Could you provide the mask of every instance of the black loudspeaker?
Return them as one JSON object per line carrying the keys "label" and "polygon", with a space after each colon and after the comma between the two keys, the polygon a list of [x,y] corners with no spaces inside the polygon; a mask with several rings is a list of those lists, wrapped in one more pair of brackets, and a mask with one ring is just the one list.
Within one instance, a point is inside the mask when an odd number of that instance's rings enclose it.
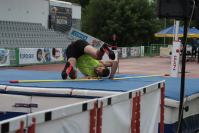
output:
{"label": "black loudspeaker", "polygon": [[[168,18],[180,20],[185,19],[190,19],[192,12],[193,8],[194,8],[194,12],[192,18],[193,19],[197,19],[198,21],[199,17],[199,9],[198,11],[199,4],[199,0],[158,0],[158,17],[161,18]],[[195,6],[194,7],[194,2],[195,2]]]}

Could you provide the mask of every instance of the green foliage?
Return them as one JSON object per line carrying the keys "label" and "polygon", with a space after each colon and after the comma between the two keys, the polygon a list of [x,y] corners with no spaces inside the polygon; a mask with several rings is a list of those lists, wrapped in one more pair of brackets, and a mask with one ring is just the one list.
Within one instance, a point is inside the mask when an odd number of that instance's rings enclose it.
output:
{"label": "green foliage", "polygon": [[83,11],[82,23],[82,27],[83,31],[96,37],[106,42],[111,43],[112,43],[112,35],[115,34],[118,36],[117,41],[119,46],[129,46],[133,44],[145,44],[154,41],[154,33],[158,31],[158,30],[163,27],[160,25],[160,21],[156,18],[155,12],[155,8],[154,3],[149,4],[146,0],[90,0],[89,4]]}

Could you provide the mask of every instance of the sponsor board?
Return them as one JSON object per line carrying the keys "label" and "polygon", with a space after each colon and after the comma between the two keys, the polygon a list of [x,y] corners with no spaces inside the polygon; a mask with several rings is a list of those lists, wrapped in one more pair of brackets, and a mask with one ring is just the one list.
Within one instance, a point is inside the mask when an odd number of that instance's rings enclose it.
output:
{"label": "sponsor board", "polygon": [[127,47],[122,47],[121,51],[122,53],[121,57],[123,58],[127,58]]}
{"label": "sponsor board", "polygon": [[9,51],[10,50],[4,49],[0,49],[0,66],[6,66],[10,65]]}
{"label": "sponsor board", "polygon": [[61,61],[63,60],[63,55],[62,48],[51,48],[51,60],[52,62]]}
{"label": "sponsor board", "polygon": [[63,60],[62,49],[60,48],[20,48],[19,51],[19,64],[28,64],[43,63],[48,62],[48,63],[50,62],[61,61]]}
{"label": "sponsor board", "polygon": [[85,33],[73,28],[72,27],[69,33],[69,37],[74,40],[79,40],[77,39],[85,40],[86,41],[94,47],[96,48],[100,48],[104,43],[104,42],[100,40]]}
{"label": "sponsor board", "polygon": [[51,28],[53,28],[55,30],[62,31],[66,32],[67,31],[71,28],[72,24],[72,3],[68,2],[60,1],[50,0],[49,12],[50,16],[50,24],[49,24]]}
{"label": "sponsor board", "polygon": [[130,53],[130,57],[137,57],[141,55],[140,51],[140,47],[130,47],[130,51],[129,49]]}

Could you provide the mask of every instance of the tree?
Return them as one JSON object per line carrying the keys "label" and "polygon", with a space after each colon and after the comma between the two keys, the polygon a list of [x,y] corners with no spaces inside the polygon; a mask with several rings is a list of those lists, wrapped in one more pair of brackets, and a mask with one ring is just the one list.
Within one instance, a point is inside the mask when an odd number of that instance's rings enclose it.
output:
{"label": "tree", "polygon": [[83,11],[82,23],[82,27],[83,31],[96,37],[106,42],[111,43],[111,36],[115,33],[118,37],[118,45],[121,46],[129,46],[133,44],[148,43],[153,41],[154,39],[154,33],[158,31],[160,29],[160,25],[158,20],[156,18],[155,11],[155,7],[153,3],[149,4],[146,0],[90,0],[89,4]]}

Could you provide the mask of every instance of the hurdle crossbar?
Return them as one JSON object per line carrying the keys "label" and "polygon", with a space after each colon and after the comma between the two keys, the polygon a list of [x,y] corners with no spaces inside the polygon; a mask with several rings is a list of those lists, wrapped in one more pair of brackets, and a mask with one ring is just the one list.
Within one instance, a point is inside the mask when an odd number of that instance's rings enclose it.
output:
{"label": "hurdle crossbar", "polygon": [[[81,82],[85,81],[83,82],[90,81],[100,81],[105,80],[108,78],[103,78],[87,79],[83,78],[81,79],[71,79],[63,80],[59,79],[49,80],[11,80],[8,82],[13,83],[30,83],[45,82]],[[120,80],[131,79],[146,78],[153,77],[164,76],[162,75],[144,75],[146,76],[142,76],[126,77],[118,77],[110,79],[111,80]]]}

